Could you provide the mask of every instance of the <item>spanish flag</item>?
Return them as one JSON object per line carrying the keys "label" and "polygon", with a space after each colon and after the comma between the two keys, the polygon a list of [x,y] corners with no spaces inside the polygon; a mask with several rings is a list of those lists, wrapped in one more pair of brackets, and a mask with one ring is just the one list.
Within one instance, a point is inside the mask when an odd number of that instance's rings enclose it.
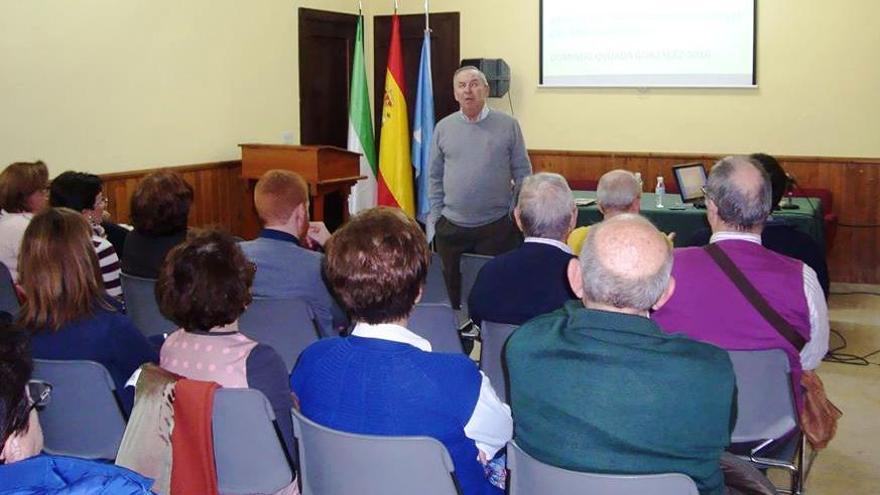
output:
{"label": "spanish flag", "polygon": [[406,102],[403,90],[405,86],[399,20],[396,12],[392,18],[392,29],[385,83],[382,122],[380,137],[378,190],[378,205],[399,207],[411,217],[415,216],[413,180],[413,171],[410,154],[409,128]]}

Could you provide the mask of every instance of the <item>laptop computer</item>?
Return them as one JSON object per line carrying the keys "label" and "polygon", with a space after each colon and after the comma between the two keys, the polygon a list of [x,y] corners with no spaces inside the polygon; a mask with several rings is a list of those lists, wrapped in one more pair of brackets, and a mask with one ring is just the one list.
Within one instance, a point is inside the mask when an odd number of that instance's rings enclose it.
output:
{"label": "laptop computer", "polygon": [[698,208],[705,208],[705,197],[703,189],[707,180],[707,175],[703,164],[698,162],[677,165],[672,168],[675,179],[678,185],[682,203],[687,204],[691,204]]}

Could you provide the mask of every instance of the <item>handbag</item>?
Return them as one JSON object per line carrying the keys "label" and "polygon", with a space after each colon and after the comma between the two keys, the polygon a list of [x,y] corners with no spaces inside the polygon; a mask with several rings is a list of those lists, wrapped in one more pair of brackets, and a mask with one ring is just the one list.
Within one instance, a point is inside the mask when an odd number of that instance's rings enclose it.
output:
{"label": "handbag", "polygon": [[[814,371],[803,370],[801,380],[803,391],[804,405],[799,417],[801,429],[813,449],[818,450],[825,448],[835,435],[839,418],[843,415],[842,411],[827,398],[822,381]],[[704,249],[764,319],[799,351],[805,346],[806,340],[796,329],[768,304],[764,298],[737,267],[725,252],[716,244],[709,244]]]}

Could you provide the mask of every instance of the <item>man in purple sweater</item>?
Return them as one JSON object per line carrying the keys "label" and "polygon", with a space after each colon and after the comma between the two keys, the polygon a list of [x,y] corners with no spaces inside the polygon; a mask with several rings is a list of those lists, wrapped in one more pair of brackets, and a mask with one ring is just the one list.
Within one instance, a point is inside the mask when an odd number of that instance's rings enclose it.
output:
{"label": "man in purple sweater", "polygon": [[[723,158],[712,169],[706,186],[707,216],[713,233],[710,242],[718,245],[763,297],[808,343],[801,349],[797,349],[760,315],[704,249],[695,247],[676,249],[673,273],[678,289],[665,306],[655,312],[652,318],[668,333],[682,332],[694,338],[726,349],[747,350],[778,348],[784,350],[789,358],[794,383],[799,384],[802,370],[815,370],[828,350],[829,328],[827,305],[815,272],[808,265],[765,248],[761,244],[761,233],[771,209],[771,188],[768,174],[759,163],[745,156]],[[796,386],[794,391],[800,406],[800,387]]]}

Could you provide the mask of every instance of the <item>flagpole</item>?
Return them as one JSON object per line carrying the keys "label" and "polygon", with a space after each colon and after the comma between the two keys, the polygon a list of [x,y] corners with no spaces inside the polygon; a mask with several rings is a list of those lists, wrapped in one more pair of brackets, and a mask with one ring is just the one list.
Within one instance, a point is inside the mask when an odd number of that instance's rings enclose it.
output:
{"label": "flagpole", "polygon": [[430,32],[429,18],[429,0],[425,0],[425,19],[426,25],[425,30],[426,32]]}
{"label": "flagpole", "polygon": [[398,0],[394,0],[394,13],[395,15],[398,11]]}
{"label": "flagpole", "polygon": [[363,8],[361,0],[358,0],[359,11],[359,15],[362,15]]}

